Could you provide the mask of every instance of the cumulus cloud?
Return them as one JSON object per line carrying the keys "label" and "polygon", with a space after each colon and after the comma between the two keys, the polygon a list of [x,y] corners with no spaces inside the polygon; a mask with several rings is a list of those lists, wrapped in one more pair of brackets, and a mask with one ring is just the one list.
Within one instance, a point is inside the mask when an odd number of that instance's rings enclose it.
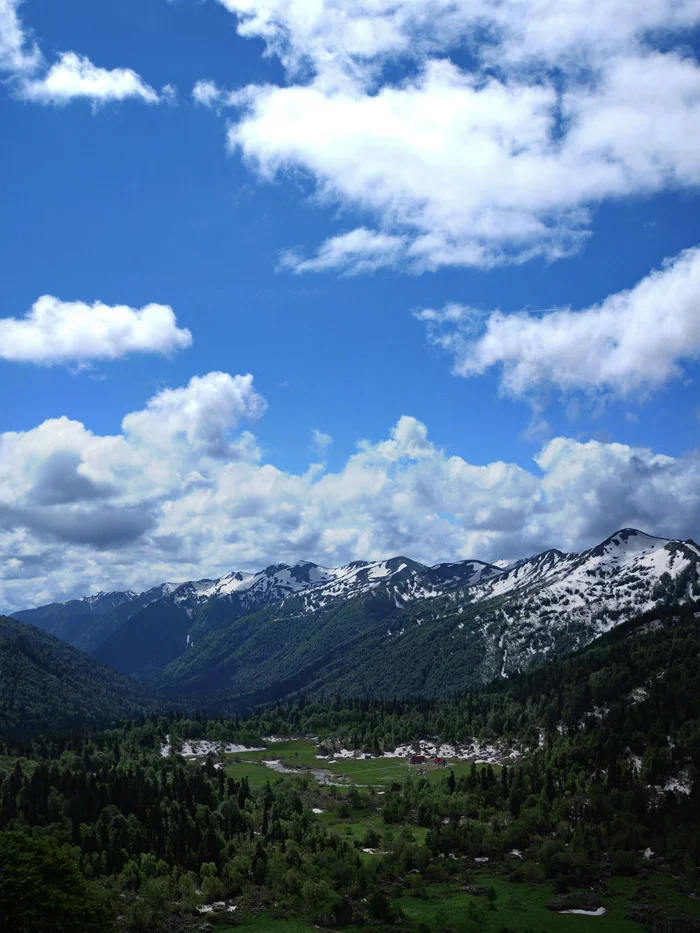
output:
{"label": "cumulus cloud", "polygon": [[114,359],[133,353],[150,353],[169,354],[192,345],[190,330],[178,328],[173,310],[168,305],[150,304],[139,310],[123,305],[109,306],[97,301],[91,305],[81,302],[64,302],[54,297],[46,295],[40,298],[23,318],[0,318],[0,358],[10,361],[46,364]]}
{"label": "cumulus cloud", "polygon": [[584,54],[593,59],[605,58],[616,50],[636,44],[642,36],[661,29],[678,30],[697,23],[698,11],[694,0],[650,0],[641,7],[632,0],[563,0],[555,5],[547,0],[505,0],[497,4],[490,0],[294,0],[218,0],[221,4],[237,16],[239,35],[259,38],[292,69],[298,63],[348,72],[372,68],[376,58],[406,56],[414,58],[460,44],[465,34],[471,36],[479,26],[485,55],[496,63],[504,58],[513,63],[536,60],[570,65],[572,56]]}
{"label": "cumulus cloud", "polygon": [[265,412],[266,402],[253,388],[253,378],[250,374],[231,377],[228,373],[212,372],[202,377],[194,377],[186,387],[164,390],[150,400],[144,410],[127,415],[123,421],[123,428],[128,436],[148,445],[170,448],[175,438],[182,437],[191,449],[197,448],[220,457],[229,454],[231,450],[228,439],[229,431],[243,419],[255,420]]}
{"label": "cumulus cloud", "polygon": [[104,103],[110,101],[122,101],[129,98],[139,99],[148,104],[158,104],[161,99],[158,93],[135,72],[127,68],[106,69],[95,66],[87,57],[66,51],[41,77],[23,82],[18,93],[25,99],[44,104],[63,104],[78,98],[86,98],[96,103]]}
{"label": "cumulus cloud", "polygon": [[681,374],[681,363],[700,357],[700,247],[683,251],[629,290],[613,294],[597,305],[581,310],[564,309],[538,313],[486,313],[452,304],[441,310],[426,309],[415,314],[428,324],[429,337],[454,355],[454,371],[461,376],[481,375],[493,366],[501,367],[503,391],[518,396],[551,386],[564,390],[604,391],[626,396],[662,386]]}
{"label": "cumulus cloud", "polygon": [[125,415],[120,434],[100,436],[68,418],[49,420],[28,431],[0,434],[0,604],[5,610],[116,587],[144,588],[159,581],[192,579],[305,558],[333,566],[355,559],[403,554],[426,562],[473,557],[488,559],[535,552],[549,546],[575,549],[596,543],[615,528],[630,525],[672,536],[697,535],[700,528],[700,460],[697,455],[675,458],[620,444],[555,438],[543,447],[530,468],[507,462],[474,464],[435,447],[424,423],[405,415],[381,439],[361,441],[339,469],[331,473],[315,462],[304,472],[290,472],[266,461],[245,424],[261,415],[265,405],[249,377],[210,372],[184,386],[157,393],[142,410]]}
{"label": "cumulus cloud", "polygon": [[[374,215],[377,229],[362,228],[329,238],[310,259],[297,251],[283,255],[283,264],[299,272],[339,268],[357,272],[400,263],[414,272],[449,265],[488,267],[542,256],[552,261],[576,251],[590,231],[594,207],[602,200],[700,183],[700,140],[692,128],[700,124],[700,66],[684,46],[686,29],[700,22],[700,7],[692,0],[656,0],[640,5],[628,0],[565,0],[555,5],[544,0],[393,0],[337,2],[220,0],[236,17],[239,35],[260,38],[288,69],[290,83],[251,86],[229,95],[207,82],[197,86],[200,103],[239,106],[240,114],[229,127],[228,142],[266,179],[301,169],[315,180],[319,197]],[[449,57],[457,47],[470,49],[469,66]],[[663,52],[652,40],[664,33]]]}
{"label": "cumulus cloud", "polygon": [[149,104],[172,102],[175,96],[175,88],[168,84],[159,92],[150,86],[134,70],[127,68],[107,69],[94,65],[89,58],[70,51],[62,53],[56,62],[49,66],[44,59],[37,45],[29,40],[19,16],[20,0],[0,0],[0,69],[10,74],[15,93],[19,98],[42,104],[63,105],[75,99],[88,99],[95,105],[112,101],[138,99]]}

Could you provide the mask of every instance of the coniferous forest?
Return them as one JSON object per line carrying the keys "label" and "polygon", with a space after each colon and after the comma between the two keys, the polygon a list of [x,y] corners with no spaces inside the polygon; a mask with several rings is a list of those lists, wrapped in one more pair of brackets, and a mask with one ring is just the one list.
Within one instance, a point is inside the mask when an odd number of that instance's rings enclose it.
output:
{"label": "coniferous forest", "polygon": [[682,933],[699,929],[700,872],[700,633],[692,606],[653,623],[641,619],[614,630],[583,651],[514,678],[442,700],[323,696],[253,709],[161,710],[118,721],[63,730],[7,730],[0,746],[0,929],[5,933],[97,931],[182,931],[214,929],[305,930],[315,926],[340,930],[473,931],[642,930]]}

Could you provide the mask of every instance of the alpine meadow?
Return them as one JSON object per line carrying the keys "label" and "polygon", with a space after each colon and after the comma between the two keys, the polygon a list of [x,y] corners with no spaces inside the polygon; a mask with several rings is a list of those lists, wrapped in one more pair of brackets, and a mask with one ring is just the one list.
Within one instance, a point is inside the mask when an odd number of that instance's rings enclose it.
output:
{"label": "alpine meadow", "polygon": [[0,868],[0,933],[700,933],[700,0],[49,0],[0,0]]}

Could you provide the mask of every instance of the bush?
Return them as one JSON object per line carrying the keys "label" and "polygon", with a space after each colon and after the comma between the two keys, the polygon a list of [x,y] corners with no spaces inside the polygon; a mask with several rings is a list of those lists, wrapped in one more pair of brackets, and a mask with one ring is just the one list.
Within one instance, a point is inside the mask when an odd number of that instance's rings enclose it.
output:
{"label": "bush", "polygon": [[108,903],[104,893],[80,874],[77,861],[52,838],[37,838],[18,832],[0,832],[0,933],[35,933],[49,930],[53,933],[103,933],[113,928]]}
{"label": "bush", "polygon": [[616,850],[612,856],[612,868],[613,874],[631,876],[636,875],[638,871],[638,857],[634,851],[626,850]]}

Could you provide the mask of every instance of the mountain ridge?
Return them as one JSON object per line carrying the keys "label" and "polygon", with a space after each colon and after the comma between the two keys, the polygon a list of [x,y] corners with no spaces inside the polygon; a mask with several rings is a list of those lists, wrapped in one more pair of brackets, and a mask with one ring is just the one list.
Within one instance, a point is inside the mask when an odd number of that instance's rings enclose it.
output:
{"label": "mountain ridge", "polygon": [[[511,673],[585,645],[624,620],[672,602],[690,602],[700,597],[698,570],[700,549],[694,541],[656,537],[632,528],[620,529],[592,548],[570,553],[553,548],[501,567],[476,560],[440,563],[430,567],[400,556],[381,561],[354,561],[337,568],[324,568],[310,561],[271,565],[255,574],[234,571],[216,580],[205,579],[163,588],[159,597],[139,606],[92,650],[92,655],[120,671],[167,692],[187,695],[219,690],[242,696],[283,697],[294,691],[333,688],[342,691],[439,694],[444,689],[466,688]],[[123,602],[116,611],[128,614],[128,604]]]}

